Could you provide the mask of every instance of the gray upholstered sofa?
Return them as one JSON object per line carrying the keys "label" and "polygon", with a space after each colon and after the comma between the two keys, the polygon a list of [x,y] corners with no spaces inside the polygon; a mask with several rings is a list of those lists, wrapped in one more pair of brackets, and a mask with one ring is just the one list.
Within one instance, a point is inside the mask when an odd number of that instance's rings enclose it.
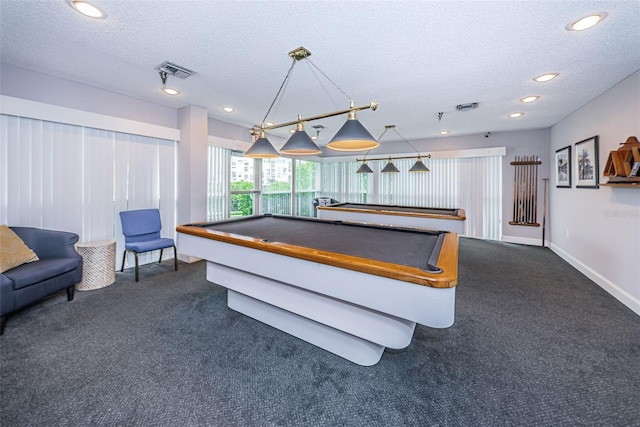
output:
{"label": "gray upholstered sofa", "polygon": [[25,244],[34,251],[40,260],[20,265],[0,274],[0,334],[3,333],[7,318],[11,313],[37,302],[66,288],[68,300],[73,300],[74,294],[74,286],[82,280],[82,273],[83,259],[77,252],[74,245],[78,242],[78,235],[74,233],[28,227],[9,227],[23,240]]}

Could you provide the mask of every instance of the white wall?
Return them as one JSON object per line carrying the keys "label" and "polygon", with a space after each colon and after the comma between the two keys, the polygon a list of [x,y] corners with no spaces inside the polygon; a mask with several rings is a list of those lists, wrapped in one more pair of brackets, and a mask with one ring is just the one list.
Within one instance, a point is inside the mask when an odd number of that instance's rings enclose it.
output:
{"label": "white wall", "polygon": [[175,109],[97,88],[2,63],[0,67],[0,93],[7,96],[25,99],[94,113],[173,128],[177,128],[177,114]]}
{"label": "white wall", "polygon": [[550,203],[551,231],[551,248],[557,253],[633,310],[640,315],[640,277],[638,266],[640,259],[640,188],[615,188],[601,185],[599,189],[575,188],[576,176],[574,143],[599,135],[599,174],[601,183],[608,181],[602,175],[609,151],[617,149],[630,135],[640,138],[640,70],[552,127],[550,131],[550,157],[555,157],[555,151],[572,144],[573,188],[555,188],[555,182],[551,181]]}

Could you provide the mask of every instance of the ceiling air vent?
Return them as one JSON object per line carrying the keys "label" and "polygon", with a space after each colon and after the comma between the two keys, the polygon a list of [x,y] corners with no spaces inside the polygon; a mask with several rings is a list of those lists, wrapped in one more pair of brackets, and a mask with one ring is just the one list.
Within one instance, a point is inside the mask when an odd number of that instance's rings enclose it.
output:
{"label": "ceiling air vent", "polygon": [[474,103],[462,104],[457,105],[456,108],[457,111],[467,111],[478,108],[479,103],[477,102]]}
{"label": "ceiling air vent", "polygon": [[160,65],[156,67],[156,70],[165,72],[170,75],[183,79],[197,73],[193,71],[179,65],[168,62],[165,62]]}

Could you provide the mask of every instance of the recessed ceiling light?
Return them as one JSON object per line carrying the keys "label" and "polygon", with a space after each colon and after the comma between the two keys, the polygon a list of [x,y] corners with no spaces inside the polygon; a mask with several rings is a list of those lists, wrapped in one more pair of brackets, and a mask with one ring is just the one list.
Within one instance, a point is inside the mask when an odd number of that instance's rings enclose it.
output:
{"label": "recessed ceiling light", "polygon": [[93,18],[103,18],[107,15],[101,10],[87,1],[79,0],[72,0],[71,4],[74,8],[76,10],[86,16]]}
{"label": "recessed ceiling light", "polygon": [[526,103],[530,103],[535,101],[539,99],[539,96],[526,96],[528,97],[521,98],[520,101]]}
{"label": "recessed ceiling light", "polygon": [[221,109],[225,112],[230,113],[235,111],[234,108],[230,107],[224,107]]}
{"label": "recessed ceiling light", "polygon": [[165,93],[172,96],[180,94],[180,91],[177,90],[172,88],[167,87],[163,87],[162,89],[164,93]]}
{"label": "recessed ceiling light", "polygon": [[522,112],[516,112],[509,114],[509,117],[513,118],[517,118],[522,116],[525,114]]}
{"label": "recessed ceiling light", "polygon": [[537,82],[546,82],[551,80],[555,78],[560,74],[558,73],[547,73],[534,78],[533,80]]}
{"label": "recessed ceiling light", "polygon": [[572,31],[582,31],[590,28],[594,26],[601,21],[606,17],[606,13],[596,13],[598,14],[593,14],[580,19],[575,21],[567,26],[566,29]]}
{"label": "recessed ceiling light", "polygon": [[443,130],[439,132],[441,136],[442,135],[446,135],[449,134],[449,131],[445,130]]}

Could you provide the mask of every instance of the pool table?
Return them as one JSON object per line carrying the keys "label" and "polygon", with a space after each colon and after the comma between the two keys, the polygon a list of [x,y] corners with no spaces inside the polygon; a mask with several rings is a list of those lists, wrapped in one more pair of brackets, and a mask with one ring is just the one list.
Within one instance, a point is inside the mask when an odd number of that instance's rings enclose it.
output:
{"label": "pool table", "polygon": [[452,231],[464,235],[466,218],[464,209],[452,208],[436,208],[392,205],[349,203],[335,203],[329,205],[317,207],[318,217],[328,219],[337,219],[364,222],[368,222],[407,227],[428,228],[439,230]]}
{"label": "pool table", "polygon": [[400,349],[410,345],[416,323],[435,328],[445,328],[453,325],[458,271],[458,235],[453,232],[396,227],[310,218],[265,214],[216,222],[181,225],[176,228],[178,252],[207,260],[207,280],[227,288],[228,307],[363,366],[371,366],[379,361],[386,347]]}

